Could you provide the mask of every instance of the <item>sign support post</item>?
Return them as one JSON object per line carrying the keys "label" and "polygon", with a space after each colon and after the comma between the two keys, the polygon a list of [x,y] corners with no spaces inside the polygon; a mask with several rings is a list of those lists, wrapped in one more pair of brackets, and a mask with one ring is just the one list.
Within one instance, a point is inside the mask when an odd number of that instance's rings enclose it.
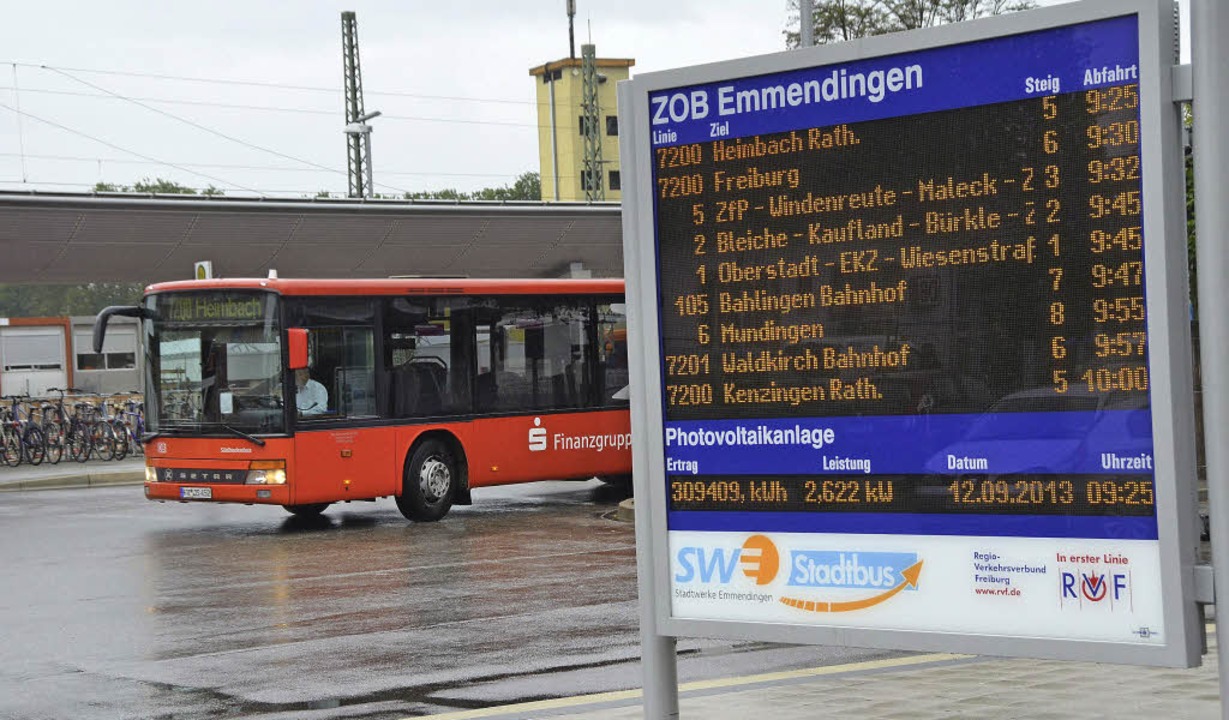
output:
{"label": "sign support post", "polygon": [[[673,720],[679,717],[676,648],[676,638],[663,633],[659,627],[656,613],[658,592],[655,563],[660,554],[669,552],[664,543],[659,547],[657,536],[649,530],[657,521],[652,517],[653,507],[649,502],[652,460],[642,451],[633,451],[633,475],[635,494],[642,500],[635,506],[638,581],[640,618],[644,717],[648,720]],[[632,422],[633,448],[646,448],[650,435],[645,393],[632,393],[630,399]],[[644,365],[644,349],[639,346],[650,339],[638,333],[628,333],[629,365],[633,375],[646,378],[651,370]],[[640,163],[635,150],[641,129],[632,125],[622,132],[621,163],[624,168],[636,167]],[[636,267],[643,251],[633,234],[624,231],[624,256],[627,267]],[[642,327],[647,315],[639,302],[628,302],[629,327]],[[626,273],[627,298],[637,298],[645,291],[640,276]],[[633,203],[623,209],[625,228],[638,226],[639,208]],[[619,86],[619,104],[624,107],[632,101],[631,87],[625,83]]]}
{"label": "sign support post", "polygon": [[[642,600],[640,607],[642,665],[644,681],[644,717],[649,720],[676,720],[679,716],[676,641],[674,637],[663,635],[657,627],[653,603]],[[651,548],[653,542],[640,542],[648,533],[638,533],[638,572],[642,578],[652,575],[651,555],[646,555],[644,550]],[[643,580],[640,586],[642,590],[647,586]],[[651,587],[653,582],[650,578],[646,584]]]}
{"label": "sign support post", "polygon": [[[1193,144],[1195,185],[1197,208],[1197,256],[1199,271],[1198,297],[1202,311],[1200,325],[1204,426],[1211,545],[1216,599],[1229,598],[1229,447],[1225,447],[1229,436],[1229,378],[1223,370],[1229,366],[1229,317],[1224,313],[1229,304],[1229,286],[1225,278],[1229,273],[1229,210],[1224,201],[1224,189],[1229,186],[1229,143],[1217,129],[1229,112],[1229,88],[1225,86],[1224,70],[1229,64],[1229,3],[1216,0],[1192,0],[1192,48],[1193,106],[1197,119]],[[1229,660],[1222,647],[1219,656],[1219,682],[1221,693],[1221,717],[1228,719]],[[1216,624],[1220,636],[1222,608],[1217,607]]]}

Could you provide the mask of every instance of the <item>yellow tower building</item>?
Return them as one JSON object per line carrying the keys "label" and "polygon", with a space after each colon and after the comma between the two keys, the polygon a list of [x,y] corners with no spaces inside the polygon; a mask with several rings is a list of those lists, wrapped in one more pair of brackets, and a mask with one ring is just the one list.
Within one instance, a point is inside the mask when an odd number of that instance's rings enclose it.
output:
{"label": "yellow tower building", "polygon": [[[536,79],[539,137],[540,170],[542,199],[548,201],[584,201],[586,197],[582,181],[584,166],[584,124],[582,66],[582,58],[574,57],[551,62],[530,69],[529,73]],[[629,78],[634,59],[608,59],[596,58],[595,62],[598,75],[598,132],[601,138],[602,176],[603,189],[606,201],[619,201],[621,197],[616,84]]]}

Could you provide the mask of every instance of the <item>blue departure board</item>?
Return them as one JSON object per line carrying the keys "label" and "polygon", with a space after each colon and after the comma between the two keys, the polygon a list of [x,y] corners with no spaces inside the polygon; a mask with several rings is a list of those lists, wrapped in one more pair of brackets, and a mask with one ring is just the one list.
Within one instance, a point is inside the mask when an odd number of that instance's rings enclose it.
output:
{"label": "blue departure board", "polygon": [[1148,539],[1157,538],[1145,303],[1138,37],[1135,17],[1122,17],[910,53],[649,93],[662,393],[670,530],[699,530]]}

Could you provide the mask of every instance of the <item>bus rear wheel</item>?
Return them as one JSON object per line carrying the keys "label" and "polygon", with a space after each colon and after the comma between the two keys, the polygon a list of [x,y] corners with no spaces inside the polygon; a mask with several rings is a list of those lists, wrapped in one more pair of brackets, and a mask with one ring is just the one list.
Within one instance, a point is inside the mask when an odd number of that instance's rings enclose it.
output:
{"label": "bus rear wheel", "polygon": [[419,445],[412,454],[406,467],[402,492],[396,499],[398,509],[408,519],[421,522],[431,522],[440,520],[449,512],[455,498],[458,475],[457,463],[449,447],[442,440],[428,439]]}
{"label": "bus rear wheel", "polygon": [[284,505],[284,509],[296,516],[303,517],[312,517],[319,516],[323,511],[329,507],[331,503],[316,503],[312,504]]}

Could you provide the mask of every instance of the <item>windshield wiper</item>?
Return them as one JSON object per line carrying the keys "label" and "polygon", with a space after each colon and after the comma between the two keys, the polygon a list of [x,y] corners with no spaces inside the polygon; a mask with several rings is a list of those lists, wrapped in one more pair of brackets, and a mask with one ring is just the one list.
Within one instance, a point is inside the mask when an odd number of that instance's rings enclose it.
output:
{"label": "windshield wiper", "polygon": [[147,443],[160,435],[174,435],[185,432],[190,433],[200,433],[205,431],[205,426],[215,427],[235,436],[249,441],[260,447],[264,447],[267,443],[262,439],[230,426],[223,423],[206,421],[202,421],[192,425],[177,424],[173,425],[164,425],[154,432],[148,433],[142,437],[142,442]]}
{"label": "windshield wiper", "polygon": [[259,438],[227,425],[219,423],[219,427],[224,430],[236,436],[247,440],[260,447],[264,447],[266,443],[263,439]]}
{"label": "windshield wiper", "polygon": [[156,431],[149,433],[145,436],[150,439],[158,435],[175,435],[179,433],[189,432],[199,432],[200,429],[199,424],[195,425],[181,424],[170,424],[163,422]]}

